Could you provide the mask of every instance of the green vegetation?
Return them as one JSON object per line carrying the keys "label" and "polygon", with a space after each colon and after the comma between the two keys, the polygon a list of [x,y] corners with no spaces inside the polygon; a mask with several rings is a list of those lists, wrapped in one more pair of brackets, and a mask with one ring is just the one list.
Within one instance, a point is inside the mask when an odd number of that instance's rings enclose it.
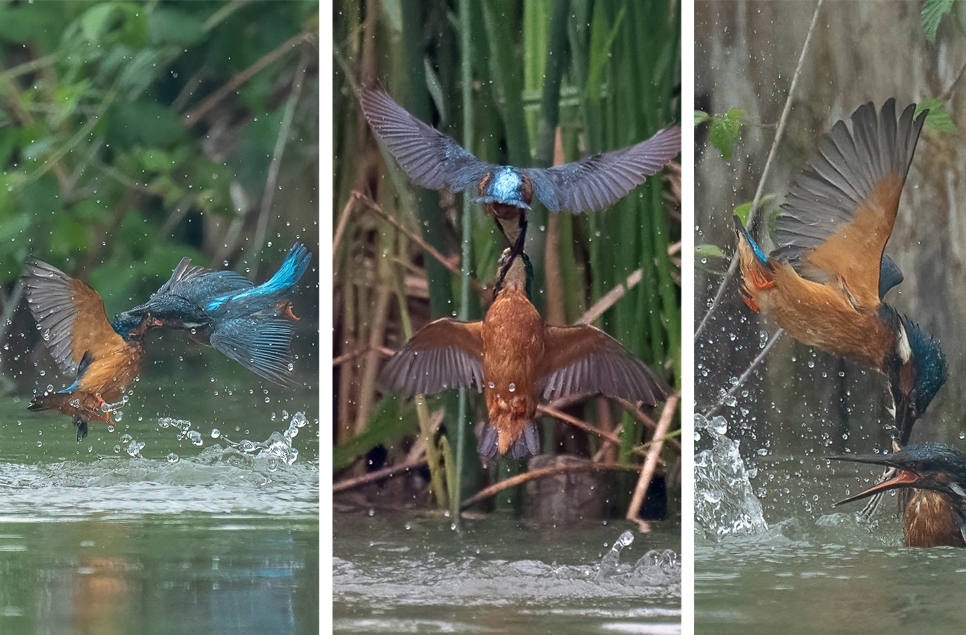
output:
{"label": "green vegetation", "polygon": [[[105,298],[109,314],[143,300],[164,281],[182,256],[191,256],[197,263],[219,267],[243,263],[247,276],[264,278],[297,237],[311,246],[317,244],[316,162],[318,150],[317,5],[314,1],[286,2],[0,2],[0,316],[1,341],[21,296],[16,280],[28,255],[38,257],[90,282]],[[35,342],[16,337],[14,353]],[[30,330],[26,321],[10,331]]]}
{"label": "green vegetation", "polygon": [[[463,230],[462,198],[413,188],[394,161],[383,158],[360,112],[353,91],[360,83],[378,81],[411,113],[450,135],[487,161],[527,166],[549,165],[631,145],[680,120],[680,3],[546,0],[452,3],[403,1],[391,2],[345,2],[335,14],[335,98],[334,300],[336,455],[343,467],[349,451],[356,454],[355,471],[428,462],[432,492],[439,506],[447,507],[457,482],[463,499],[481,489],[483,474],[472,437],[460,447],[456,436],[458,413],[456,393],[410,404],[393,397],[382,399],[374,383],[382,360],[429,320],[444,316],[482,317],[491,295],[478,286],[492,284],[503,243],[491,220],[475,205]],[[609,210],[587,215],[550,215],[539,205],[531,213],[527,249],[535,268],[534,302],[549,323],[573,323],[617,286],[639,279],[595,321],[679,387],[681,353],[679,244],[681,227],[675,204],[681,199],[679,175],[668,173],[664,180],[655,177]],[[599,437],[544,417],[543,448],[596,458],[601,463],[640,464],[640,448],[654,433],[619,407],[590,401],[568,407],[567,412],[620,435],[619,448],[603,448]],[[398,431],[384,428],[386,412],[396,412],[401,425],[411,430],[414,412],[421,433],[399,440]],[[467,395],[472,424],[486,416],[480,395]],[[502,478],[523,469],[509,460],[491,474]],[[440,252],[445,265],[419,247],[419,237]],[[672,465],[680,451],[665,444],[664,458]],[[462,264],[475,287],[468,290],[459,275]],[[372,203],[353,196],[353,191],[372,198]],[[461,470],[443,460],[450,455]]]}

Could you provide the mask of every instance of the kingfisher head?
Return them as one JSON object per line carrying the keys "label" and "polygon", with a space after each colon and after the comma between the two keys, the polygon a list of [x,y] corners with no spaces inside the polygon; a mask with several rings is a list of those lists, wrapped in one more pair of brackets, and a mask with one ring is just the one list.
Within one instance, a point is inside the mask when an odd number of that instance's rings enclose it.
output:
{"label": "kingfisher head", "polygon": [[143,338],[146,331],[150,328],[161,325],[161,322],[147,314],[142,314],[131,311],[127,311],[116,314],[112,323],[112,327],[126,342],[137,341]]}
{"label": "kingfisher head", "polygon": [[503,166],[491,172],[487,172],[479,183],[478,190],[479,196],[472,201],[484,204],[495,204],[512,206],[524,210],[529,210],[533,195],[532,183],[528,177],[512,166]]}
{"label": "kingfisher head", "polygon": [[882,465],[897,469],[895,474],[870,488],[835,504],[837,505],[861,499],[889,489],[912,488],[933,490],[946,495],[958,507],[962,508],[966,502],[966,454],[946,444],[929,442],[918,445],[910,445],[892,454],[876,455],[847,455],[828,457],[834,459],[869,464]]}
{"label": "kingfisher head", "polygon": [[885,371],[890,380],[890,386],[896,409],[896,423],[900,445],[907,443],[914,423],[924,412],[947,379],[947,363],[939,341],[923,332],[919,326],[887,305],[881,305],[880,315],[897,332],[894,349],[887,354]]}

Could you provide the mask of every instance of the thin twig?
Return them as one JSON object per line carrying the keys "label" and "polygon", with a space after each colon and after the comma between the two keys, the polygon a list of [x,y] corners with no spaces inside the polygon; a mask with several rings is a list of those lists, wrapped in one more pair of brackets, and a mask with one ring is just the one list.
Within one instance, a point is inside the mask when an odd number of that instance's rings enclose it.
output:
{"label": "thin twig", "polygon": [[529,471],[485,488],[462,503],[461,509],[465,509],[470,506],[495,495],[505,490],[532,480],[569,472],[588,471],[638,471],[637,467],[617,464],[582,463],[582,464],[558,466]]}
{"label": "thin twig", "polygon": [[[636,419],[647,426],[651,431],[656,431],[658,424],[643,412],[637,405],[622,399],[620,402],[627,412]],[[666,439],[680,454],[682,449],[679,441],[671,436]]]}
{"label": "thin twig", "polygon": [[[447,258],[421,238],[418,234],[409,230],[397,220],[389,214],[384,211],[381,207],[367,196],[359,192],[352,192],[359,202],[391,224],[428,253],[448,270],[455,275],[460,276],[461,272],[460,268],[452,264]],[[471,277],[470,285],[482,295],[485,293],[484,286],[477,280]]]}
{"label": "thin twig", "polygon": [[314,42],[315,36],[311,33],[300,33],[285,42],[236,75],[224,85],[195,108],[182,117],[184,125],[190,128],[203,119],[204,116],[222,100],[260,71],[300,44]]}
{"label": "thin twig", "polygon": [[616,436],[593,426],[586,422],[571,416],[564,412],[552,407],[543,405],[537,405],[537,411],[541,414],[551,416],[583,430],[599,436],[606,441],[619,447],[620,443],[620,439]]}
{"label": "thin twig", "polygon": [[349,198],[344,207],[340,216],[338,225],[334,234],[332,245],[333,267],[333,279],[337,279],[337,259],[341,242],[347,226],[351,211],[354,209],[357,202],[358,193],[354,191],[350,193]]}
{"label": "thin twig", "polygon": [[598,318],[618,301],[629,290],[641,282],[643,275],[642,269],[637,269],[629,276],[624,283],[620,283],[603,296],[591,307],[587,310],[575,324],[580,325],[590,324]]}
{"label": "thin twig", "polygon": [[735,395],[740,387],[747,381],[753,371],[759,364],[784,332],[784,329],[778,329],[771,337],[766,345],[751,363],[750,365],[738,379],[734,386],[722,397],[719,400],[716,405],[703,415],[707,418],[713,416],[726,402],[729,399]]}
{"label": "thin twig", "polygon": [[[264,243],[267,230],[269,214],[277,187],[281,161],[289,138],[297,104],[301,95],[308,63],[313,56],[309,54],[311,50],[307,47],[303,47],[293,80],[291,92],[284,109],[282,119],[268,172],[254,239],[255,253],[259,253]],[[257,276],[260,260],[256,259],[253,265],[253,277]]]}
{"label": "thin twig", "polygon": [[669,429],[681,395],[677,393],[668,398],[661,416],[655,435],[656,442],[651,445],[649,449],[627,512],[626,518],[637,523],[642,504],[656,468],[660,453],[663,447],[663,441]]}
{"label": "thin twig", "polygon": [[380,481],[394,476],[400,473],[421,468],[426,465],[426,459],[419,459],[419,460],[398,465],[391,466],[356,477],[349,478],[341,481],[333,485],[333,494],[344,492],[364,485]]}
{"label": "thin twig", "polygon": [[[350,351],[332,359],[332,366],[336,367],[354,359],[362,356],[373,350],[367,347],[361,349]],[[396,352],[386,347],[380,346],[374,349],[386,357],[390,357]]]}
{"label": "thin twig", "polygon": [[[786,100],[768,156],[752,202],[747,225],[752,226],[757,213],[764,186],[772,164],[788,118],[795,89],[802,71],[813,33],[817,24],[818,16],[824,0],[818,0],[813,15],[788,92]],[[737,249],[732,258],[725,276],[722,280],[712,302],[695,331],[693,341],[697,342],[706,326],[710,317],[720,303],[738,268],[738,254]]]}

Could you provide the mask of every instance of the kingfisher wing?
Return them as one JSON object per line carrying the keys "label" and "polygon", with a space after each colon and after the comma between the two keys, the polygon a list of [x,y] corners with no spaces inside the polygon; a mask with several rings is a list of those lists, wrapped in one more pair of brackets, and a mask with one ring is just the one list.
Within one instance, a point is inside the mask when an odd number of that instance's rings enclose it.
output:
{"label": "kingfisher wing", "polygon": [[293,330],[291,321],[282,317],[245,317],[219,321],[215,323],[209,341],[214,348],[253,372],[266,379],[284,385],[292,384],[289,376],[292,370],[292,357],[290,346]]}
{"label": "kingfisher wing", "polygon": [[551,212],[563,211],[577,213],[599,210],[612,205],[665,166],[681,152],[681,131],[679,125],[661,130],[650,138],[633,146],[602,154],[598,154],[579,161],[549,168],[535,168],[520,170],[532,181],[534,194]]}
{"label": "kingfisher wing", "polygon": [[97,293],[82,281],[72,278],[52,265],[38,260],[31,260],[26,263],[22,280],[24,285],[29,308],[41,331],[42,337],[49,351],[62,373],[72,375],[77,373],[79,365],[88,351],[95,360],[99,357],[99,352],[107,349],[125,346],[125,342],[112,327],[106,317],[103,301]]}
{"label": "kingfisher wing", "polygon": [[546,352],[538,381],[544,400],[550,400],[579,395],[601,394],[610,397],[652,405],[665,399],[669,391],[665,385],[651,369],[616,340],[594,326],[582,325],[568,327],[548,326],[546,334]]}
{"label": "kingfisher wing", "polygon": [[[771,256],[787,260],[803,276],[820,283],[836,282],[844,285],[852,298],[861,305],[876,306],[880,296],[902,277],[892,261],[883,262],[883,251],[892,232],[902,190],[927,112],[915,117],[915,105],[908,106],[897,119],[895,99],[888,99],[878,114],[871,102],[859,107],[851,116],[851,128],[842,120],[818,141],[818,153],[794,182],[777,219],[775,233],[779,248]],[[880,272],[889,279],[880,289]]]}
{"label": "kingfisher wing", "polygon": [[456,141],[416,118],[398,104],[385,92],[379,88],[361,87],[359,93],[360,103],[364,114],[375,135],[395,158],[405,172],[417,185],[430,189],[459,192],[479,183],[487,172],[495,170],[495,166],[479,160],[459,145]]}
{"label": "kingfisher wing", "polygon": [[483,386],[483,345],[481,333],[482,322],[462,322],[441,318],[429,324],[418,332],[394,355],[389,359],[379,375],[378,383],[383,392],[397,392],[407,397],[422,394],[435,394],[447,389],[465,387],[481,391]]}
{"label": "kingfisher wing", "polygon": [[246,291],[254,287],[253,283],[236,272],[229,270],[214,270],[191,264],[191,259],[186,257],[181,260],[169,279],[150,298],[155,299],[167,295],[176,295],[201,306],[218,296]]}

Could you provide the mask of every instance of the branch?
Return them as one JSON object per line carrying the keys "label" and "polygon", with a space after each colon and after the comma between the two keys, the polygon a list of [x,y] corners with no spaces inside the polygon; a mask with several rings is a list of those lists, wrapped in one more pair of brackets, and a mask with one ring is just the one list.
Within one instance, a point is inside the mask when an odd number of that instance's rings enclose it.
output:
{"label": "branch", "polygon": [[[818,15],[825,0],[818,0],[788,92],[786,100],[768,156],[752,202],[747,225],[751,227],[757,214],[766,179],[768,175],[786,124],[791,105],[792,98],[802,70],[806,56],[817,23]],[[732,258],[725,276],[722,280],[711,304],[695,331],[693,341],[697,342],[706,326],[710,317],[720,303],[728,286],[731,282],[738,267],[738,254],[737,249]]]}
{"label": "branch", "polygon": [[651,445],[649,449],[627,512],[626,518],[635,522],[639,521],[639,513],[657,465],[660,453],[663,447],[663,442],[669,429],[680,398],[680,394],[674,394],[667,400],[654,436],[655,440]]}
{"label": "branch", "polygon": [[526,472],[488,487],[482,490],[462,503],[461,509],[465,509],[470,506],[495,495],[505,490],[532,480],[565,473],[579,471],[637,471],[637,467],[614,464],[587,463],[583,464],[560,466],[540,469]]}

